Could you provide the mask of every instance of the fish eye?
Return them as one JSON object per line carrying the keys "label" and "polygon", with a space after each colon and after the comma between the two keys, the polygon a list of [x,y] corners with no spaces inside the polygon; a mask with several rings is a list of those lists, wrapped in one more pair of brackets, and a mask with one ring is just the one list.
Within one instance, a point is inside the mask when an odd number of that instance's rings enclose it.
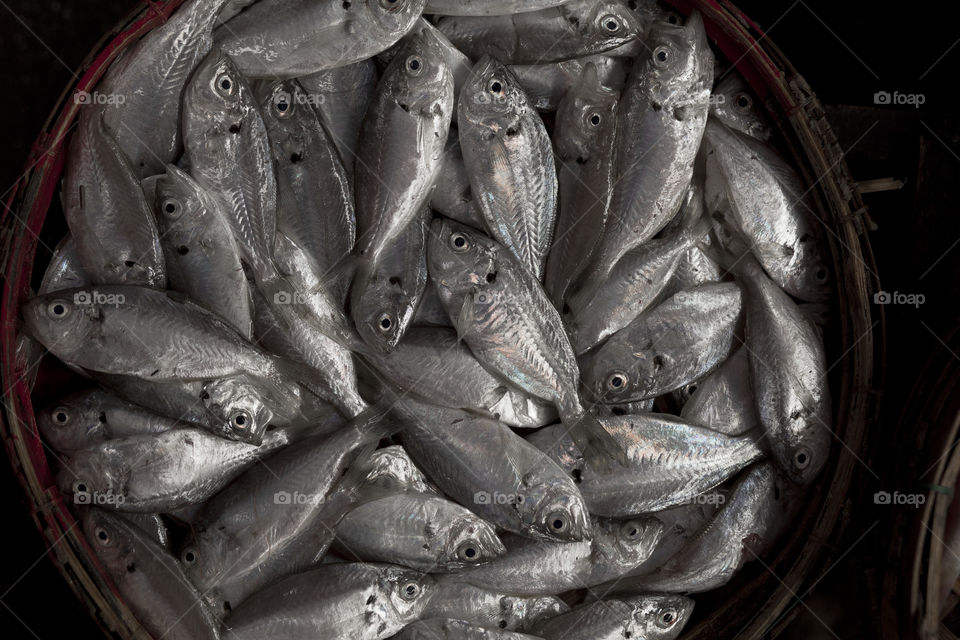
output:
{"label": "fish eye", "polygon": [[489,89],[490,93],[499,94],[503,91],[503,83],[498,79],[495,78],[490,81]]}
{"label": "fish eye", "polygon": [[408,73],[413,76],[418,76],[422,73],[424,66],[421,58],[417,56],[411,56],[407,58],[405,65]]}
{"label": "fish eye", "polygon": [[680,16],[673,12],[669,12],[666,17],[666,21],[672,25],[676,25],[680,24],[681,20]]}
{"label": "fish eye", "polygon": [[421,588],[418,583],[411,581],[402,585],[400,589],[400,594],[403,599],[408,600],[412,600],[421,594]]}
{"label": "fish eye", "polygon": [[389,11],[396,11],[400,9],[404,4],[404,0],[380,0],[380,6]]}
{"label": "fish eye", "polygon": [[112,543],[112,538],[107,530],[102,527],[96,527],[94,533],[96,540],[102,545],[106,546]]}
{"label": "fish eye", "polygon": [[60,406],[54,409],[51,414],[53,421],[57,424],[63,425],[69,422],[71,417],[68,407]]}
{"label": "fish eye", "polygon": [[70,315],[71,307],[65,300],[54,300],[47,305],[47,315],[54,319],[63,319]]}
{"label": "fish eye", "polygon": [[638,522],[632,520],[623,524],[621,528],[621,534],[624,539],[629,540],[636,540],[640,535],[642,528]]}
{"label": "fish eye", "polygon": [[734,103],[739,111],[746,112],[751,108],[753,104],[752,98],[747,94],[743,92],[736,94]]}
{"label": "fish eye", "polygon": [[461,561],[472,562],[478,560],[480,556],[477,543],[471,539],[462,543],[457,550],[457,556]]}
{"label": "fish eye", "polygon": [[560,533],[565,532],[568,528],[568,519],[566,514],[561,512],[552,512],[547,519],[548,530],[554,533]]}
{"label": "fish eye", "polygon": [[161,204],[161,209],[164,214],[173,219],[179,218],[182,213],[182,205],[180,201],[174,198],[166,198]]}
{"label": "fish eye", "polygon": [[605,30],[610,33],[615,33],[619,31],[621,27],[619,19],[615,16],[609,14],[603,17],[602,17],[600,22]]}
{"label": "fish eye", "polygon": [[824,282],[828,279],[829,272],[827,268],[823,266],[817,268],[814,274],[815,278],[820,282]]}
{"label": "fish eye", "polygon": [[809,451],[805,448],[801,448],[794,454],[794,462],[797,468],[802,470],[809,466],[811,460],[811,456]]}
{"label": "fish eye", "polygon": [[72,489],[75,494],[82,494],[88,492],[88,488],[86,484],[82,479],[78,479],[72,484]]}
{"label": "fish eye", "polygon": [[664,66],[671,60],[671,54],[669,48],[665,46],[660,46],[654,50],[652,57],[655,65],[660,66]]}
{"label": "fish eye", "polygon": [[224,96],[232,96],[235,91],[235,82],[229,74],[223,73],[218,76],[215,81],[215,88],[217,92]]}
{"label": "fish eye", "polygon": [[231,420],[232,425],[241,429],[246,428],[248,423],[250,422],[250,418],[248,414],[244,411],[239,411],[234,414]]}
{"label": "fish eye", "polygon": [[616,371],[608,376],[606,384],[608,389],[614,393],[618,393],[624,390],[630,381],[628,377],[624,372]]}
{"label": "fish eye", "polygon": [[377,321],[377,326],[380,331],[385,333],[390,331],[393,327],[393,322],[391,314],[387,313],[382,313]]}
{"label": "fish eye", "polygon": [[674,609],[671,608],[661,611],[657,618],[657,625],[663,628],[668,628],[674,625],[678,619],[678,612]]}
{"label": "fish eye", "polygon": [[592,113],[588,118],[588,122],[595,127],[599,126],[602,122],[602,116],[598,113]]}
{"label": "fish eye", "polygon": [[465,233],[455,232],[450,236],[450,245],[453,250],[458,253],[462,253],[467,251],[471,248],[471,243],[469,238]]}
{"label": "fish eye", "polygon": [[185,566],[191,566],[195,564],[197,560],[197,555],[195,549],[192,547],[188,547],[182,552],[181,556],[181,560]]}
{"label": "fish eye", "polygon": [[291,95],[285,91],[280,91],[274,96],[273,105],[276,112],[279,117],[289,117],[293,112],[293,103]]}

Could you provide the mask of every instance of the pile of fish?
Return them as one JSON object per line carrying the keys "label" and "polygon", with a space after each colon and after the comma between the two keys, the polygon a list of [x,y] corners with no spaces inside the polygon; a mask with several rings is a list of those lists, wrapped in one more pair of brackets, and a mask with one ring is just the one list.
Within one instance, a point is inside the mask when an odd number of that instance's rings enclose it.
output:
{"label": "pile of fish", "polygon": [[55,250],[35,296],[23,303],[19,355],[27,368],[49,352],[47,371],[64,366],[78,375],[72,392],[37,410],[37,424],[101,568],[147,631],[160,638],[537,639],[676,638],[691,617],[692,595],[725,585],[744,564],[771,551],[829,457],[831,412],[821,329],[832,293],[823,240],[802,180],[772,145],[770,122],[743,79],[714,60],[700,14],[681,16],[649,0],[187,0],[164,22],[131,46],[106,70],[70,135],[61,197],[69,232]]}

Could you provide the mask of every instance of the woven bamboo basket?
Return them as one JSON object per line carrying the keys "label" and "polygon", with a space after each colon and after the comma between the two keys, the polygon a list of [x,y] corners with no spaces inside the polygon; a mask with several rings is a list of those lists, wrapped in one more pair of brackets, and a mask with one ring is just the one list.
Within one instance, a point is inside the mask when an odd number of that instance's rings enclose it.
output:
{"label": "woven bamboo basket", "polygon": [[[726,588],[698,597],[695,615],[684,638],[758,638],[775,634],[790,621],[796,594],[803,594],[841,553],[851,520],[850,501],[864,486],[858,461],[865,451],[868,429],[877,416],[876,401],[882,375],[884,325],[880,306],[870,304],[877,287],[873,257],[866,234],[870,225],[866,210],[844,161],[843,153],[812,90],[763,32],[730,2],[713,0],[676,0],[670,3],[686,15],[696,8],[703,14],[709,36],[723,56],[738,68],[774,117],[787,151],[809,186],[809,196],[820,220],[826,227],[836,286],[833,320],[826,332],[828,360],[838,363],[829,372],[834,401],[835,439],[830,460],[810,492],[803,513],[772,556],[749,564]],[[0,222],[5,279],[0,294],[0,376],[3,384],[2,433],[7,453],[32,506],[32,515],[59,570],[105,632],[118,638],[149,638],[102,572],[53,478],[44,446],[38,435],[31,392],[16,356],[18,310],[45,265],[35,263],[39,237],[65,228],[57,199],[67,141],[79,108],[72,96],[79,91],[91,92],[109,65],[125,48],[169,17],[182,0],[147,1],[102,40],[82,65],[78,82],[65,90],[34,145],[23,174],[10,196]],[[37,391],[44,385],[45,374],[41,367]]]}

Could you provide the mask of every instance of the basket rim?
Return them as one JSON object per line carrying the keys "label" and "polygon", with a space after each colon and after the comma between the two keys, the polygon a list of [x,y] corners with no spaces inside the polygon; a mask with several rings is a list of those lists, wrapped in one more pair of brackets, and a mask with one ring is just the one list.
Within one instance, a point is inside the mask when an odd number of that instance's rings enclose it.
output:
{"label": "basket rim", "polygon": [[[828,500],[828,495],[845,496],[861,470],[853,466],[865,453],[867,427],[877,418],[877,398],[883,375],[885,325],[882,307],[869,304],[871,294],[879,289],[874,258],[865,229],[866,209],[821,106],[807,84],[762,30],[728,0],[667,0],[686,16],[695,9],[701,11],[710,39],[768,106],[776,106],[787,119],[779,124],[812,193],[823,222],[834,236],[830,241],[840,315],[839,337],[845,356],[833,408],[833,429],[844,438],[843,449],[834,442],[829,462],[809,492],[810,499],[797,530],[804,532],[786,541],[761,572],[732,594],[730,585],[717,591],[726,598],[712,610],[713,615],[684,631],[684,638],[711,638],[728,631],[756,639],[787,622],[795,595],[827,571],[850,522],[843,500]],[[184,0],[145,0],[113,32],[106,34],[83,63],[81,79],[64,90],[31,150],[24,173],[13,188],[0,219],[4,233],[5,277],[0,305],[0,374],[6,390],[0,428],[14,471],[33,506],[34,518],[59,569],[81,598],[100,610],[99,625],[122,635],[148,637],[96,564],[92,553],[53,481],[36,427],[30,393],[16,365],[18,305],[29,296],[30,268],[33,264],[38,236],[63,171],[65,142],[81,105],[68,97],[93,88],[114,58],[143,34],[165,21]],[[741,603],[747,596],[762,596],[763,603],[746,612]],[[24,225],[28,233],[14,233],[17,222]]]}

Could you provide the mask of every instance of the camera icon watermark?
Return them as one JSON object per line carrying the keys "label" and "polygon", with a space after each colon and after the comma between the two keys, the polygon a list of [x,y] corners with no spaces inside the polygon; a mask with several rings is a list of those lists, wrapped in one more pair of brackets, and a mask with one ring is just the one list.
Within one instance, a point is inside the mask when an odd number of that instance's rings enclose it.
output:
{"label": "camera icon watermark", "polygon": [[910,305],[916,308],[925,303],[925,294],[907,294],[896,291],[892,293],[884,291],[879,291],[874,294],[874,303],[880,305]]}
{"label": "camera icon watermark", "polygon": [[307,295],[299,292],[280,291],[274,294],[274,303],[280,305],[306,304],[308,301]]}
{"label": "camera icon watermark", "polygon": [[95,91],[91,92],[83,91],[77,91],[73,97],[75,104],[80,105],[107,105],[118,106],[125,104],[125,96],[122,94],[106,94]]}
{"label": "camera icon watermark", "polygon": [[897,491],[891,492],[883,491],[879,491],[874,494],[874,504],[879,505],[904,506],[911,506],[917,509],[926,502],[926,495],[921,493],[901,493]]}
{"label": "camera icon watermark", "polygon": [[926,102],[925,94],[919,93],[901,93],[897,91],[891,92],[883,91],[879,91],[874,94],[874,104],[884,106],[912,106],[917,109]]}

